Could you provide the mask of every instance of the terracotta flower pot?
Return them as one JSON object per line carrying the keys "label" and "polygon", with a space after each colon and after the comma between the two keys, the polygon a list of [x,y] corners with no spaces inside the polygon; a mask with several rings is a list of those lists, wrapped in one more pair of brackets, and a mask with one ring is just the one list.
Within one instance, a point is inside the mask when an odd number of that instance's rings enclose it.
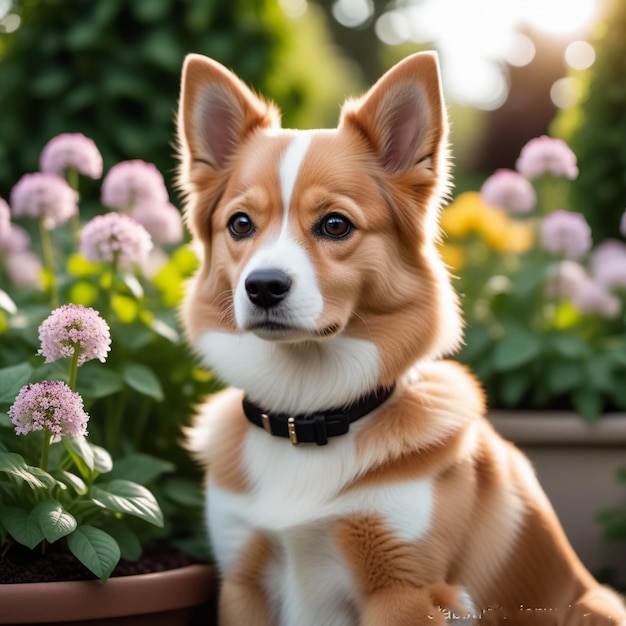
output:
{"label": "terracotta flower pot", "polygon": [[620,584],[626,585],[626,543],[609,543],[603,538],[602,529],[596,518],[598,511],[624,503],[625,486],[616,481],[615,472],[626,467],[626,414],[617,414],[603,417],[596,422],[590,423],[574,413],[529,411],[490,411],[489,419],[500,434],[520,447],[533,463],[539,479],[554,507],[569,539],[581,559],[593,573],[608,567],[614,569]]}
{"label": "terracotta flower pot", "polygon": [[213,625],[214,587],[215,583],[213,567],[206,565],[192,565],[156,573],[112,578],[104,585],[98,580],[43,583],[10,584],[0,585],[0,624],[27,624],[32,625],[57,623],[66,624],[74,623],[96,626],[189,626],[194,624]]}

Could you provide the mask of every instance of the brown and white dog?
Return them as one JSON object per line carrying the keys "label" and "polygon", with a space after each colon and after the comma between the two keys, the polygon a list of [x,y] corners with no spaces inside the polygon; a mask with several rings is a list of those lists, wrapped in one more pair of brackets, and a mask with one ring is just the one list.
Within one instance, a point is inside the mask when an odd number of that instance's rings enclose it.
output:
{"label": "brown and white dog", "polygon": [[196,54],[185,61],[178,121],[181,156],[180,184],[186,196],[186,220],[202,251],[201,265],[188,290],[182,314],[190,342],[207,365],[231,387],[209,400],[188,433],[190,449],[207,469],[207,523],[222,581],[219,610],[222,626],[402,626],[449,624],[626,625],[626,609],[616,594],[598,584],[578,561],[526,458],[494,432],[484,415],[484,396],[472,376],[456,363],[438,360],[458,347],[462,330],[457,299],[436,249],[438,209],[447,190],[447,126],[436,55],[421,52],[393,67],[363,98],[345,103],[337,130],[281,130],[277,109],[259,98],[222,65]]}

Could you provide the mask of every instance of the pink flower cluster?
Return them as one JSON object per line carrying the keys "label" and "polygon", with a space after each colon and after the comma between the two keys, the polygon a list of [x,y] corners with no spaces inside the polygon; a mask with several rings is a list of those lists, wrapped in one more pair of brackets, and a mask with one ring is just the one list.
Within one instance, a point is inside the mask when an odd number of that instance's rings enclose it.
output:
{"label": "pink flower cluster", "polygon": [[578,174],[577,160],[575,154],[563,140],[546,136],[542,136],[530,140],[522,149],[515,168],[525,177],[531,180],[545,174],[549,174],[556,177],[564,177],[571,180],[577,178]]}
{"label": "pink flower cluster", "polygon": [[10,225],[10,211],[9,206],[5,200],[0,197],[0,241],[9,233]]}
{"label": "pink flower cluster", "polygon": [[589,260],[589,272],[578,262],[566,260],[559,263],[549,280],[546,287],[546,293],[549,297],[569,299],[578,311],[585,314],[597,314],[607,318],[615,318],[622,312],[622,304],[619,298],[615,295],[614,290],[626,290],[626,244],[616,240],[609,240],[599,245],[593,252]]}
{"label": "pink flower cluster", "polygon": [[31,240],[26,230],[9,221],[7,230],[0,234],[0,260],[9,279],[14,286],[19,287],[36,286],[41,287],[42,266],[38,257],[29,250]]}
{"label": "pink flower cluster", "polygon": [[485,181],[480,190],[481,198],[486,204],[503,209],[511,213],[530,213],[536,205],[536,193],[531,183],[519,173],[509,169],[499,169]]}
{"label": "pink flower cluster", "polygon": [[102,157],[95,143],[89,138],[80,133],[65,133],[52,138],[45,146],[40,156],[40,172],[51,173],[60,176],[65,176],[68,170],[72,169],[89,178],[98,179],[102,176],[103,164]]}
{"label": "pink flower cluster", "polygon": [[141,160],[122,161],[109,170],[103,182],[101,193],[101,200],[104,205],[128,213],[148,231],[155,243],[160,244],[179,243],[183,237],[183,231],[180,213],[168,200],[168,193],[162,175],[154,165]]}
{"label": "pink flower cluster", "polygon": [[530,181],[543,175],[549,175],[571,179],[577,178],[578,172],[575,155],[564,141],[546,136],[542,136],[531,140],[522,148],[520,155],[516,162],[516,170],[500,169],[486,179],[480,191],[481,197],[485,203],[512,213],[529,213],[536,205],[536,194],[533,186]]}
{"label": "pink flower cluster", "polygon": [[78,210],[78,199],[77,194],[66,181],[54,174],[39,172],[24,175],[11,190],[10,204],[14,216],[38,219],[42,219],[45,227],[50,229],[69,220]]}
{"label": "pink flower cluster", "polygon": [[152,246],[151,237],[144,227],[126,214],[118,213],[108,213],[94,218],[84,226],[81,234],[80,249],[82,255],[92,262],[115,262],[123,269],[129,269],[143,266],[147,260]]}
{"label": "pink flower cluster", "polygon": [[97,359],[104,363],[110,350],[111,340],[109,326],[96,310],[80,305],[68,304],[55,309],[39,327],[39,337],[41,344],[39,354],[43,355],[48,364],[62,358],[72,358],[78,351],[78,366],[92,359]]}
{"label": "pink flower cluster", "polygon": [[80,395],[74,392],[64,383],[60,381],[46,381],[38,383],[27,385],[21,389],[15,401],[8,412],[17,434],[26,434],[32,431],[48,430],[56,440],[62,437],[68,437],[72,438],[87,435],[87,425],[89,417],[83,407],[83,401]]}
{"label": "pink flower cluster", "polygon": [[542,247],[546,250],[569,259],[579,259],[589,252],[592,246],[591,228],[582,214],[563,210],[557,210],[549,214],[542,220],[540,228],[540,238]]}
{"label": "pink flower cluster", "polygon": [[122,161],[112,167],[103,180],[101,192],[101,200],[104,205],[119,210],[129,210],[138,203],[146,201],[156,203],[165,203],[169,200],[163,177],[157,168],[153,164],[140,160]]}

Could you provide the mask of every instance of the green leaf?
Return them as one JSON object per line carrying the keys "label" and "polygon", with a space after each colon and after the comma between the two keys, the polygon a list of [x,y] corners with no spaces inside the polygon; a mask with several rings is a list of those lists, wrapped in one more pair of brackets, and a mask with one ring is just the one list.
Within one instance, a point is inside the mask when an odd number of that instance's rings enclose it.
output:
{"label": "green leaf", "polygon": [[95,471],[101,474],[110,472],[113,467],[113,461],[111,456],[105,448],[87,442],[91,449],[93,454]]}
{"label": "green leaf", "polygon": [[580,385],[584,379],[584,371],[582,366],[579,362],[565,361],[557,363],[553,363],[546,373],[546,380],[548,387],[553,394],[559,395],[570,391]]}
{"label": "green leaf", "polygon": [[173,463],[142,453],[134,453],[121,458],[116,459],[113,469],[110,474],[110,479],[122,478],[128,480],[144,485],[149,484],[164,474],[174,472],[176,467]]}
{"label": "green leaf", "polygon": [[138,300],[142,299],[144,296],[144,291],[142,286],[138,279],[132,274],[127,273],[123,275],[122,280],[124,284],[128,289],[134,298]]}
{"label": "green leaf", "polygon": [[122,370],[122,375],[125,382],[133,389],[158,401],[162,401],[164,398],[163,390],[159,380],[152,370],[146,366],[138,363],[126,363]]}
{"label": "green leaf", "polygon": [[57,470],[52,473],[57,480],[70,487],[79,495],[84,495],[88,492],[88,488],[85,482],[77,475],[65,470]]}
{"label": "green leaf", "polygon": [[32,550],[45,539],[38,520],[38,515],[33,515],[33,511],[28,512],[23,509],[14,507],[2,507],[0,510],[0,519],[8,533],[12,536],[14,540]]}
{"label": "green leaf", "polygon": [[202,489],[194,482],[188,479],[177,477],[173,477],[165,480],[163,486],[165,495],[174,502],[183,506],[188,506],[196,508],[201,508],[204,504],[204,495]]}
{"label": "green leaf", "polygon": [[58,485],[57,481],[49,474],[39,468],[29,466],[21,455],[15,453],[5,452],[0,452],[0,471],[14,476],[27,483],[32,489],[49,489]]}
{"label": "green leaf", "polygon": [[106,581],[119,561],[121,556],[120,548],[115,540],[107,533],[97,528],[86,525],[80,525],[67,538],[67,545],[73,555],[102,581]]}
{"label": "green leaf", "polygon": [[496,345],[493,354],[493,363],[495,371],[508,371],[529,363],[539,356],[542,351],[542,341],[535,335],[518,326],[511,325],[506,330],[505,334]]}
{"label": "green leaf", "polygon": [[459,357],[461,361],[467,364],[472,364],[476,359],[481,357],[493,344],[493,338],[490,331],[486,326],[480,325],[472,325],[465,332],[465,344]]}
{"label": "green leaf", "polygon": [[162,512],[156,499],[150,491],[141,485],[127,480],[118,479],[99,485],[94,485],[91,490],[91,498],[97,504],[111,511],[129,514],[144,520],[159,527],[163,527],[164,521]]}
{"label": "green leaf", "polygon": [[34,370],[28,363],[20,363],[22,364],[0,369],[0,403],[12,403],[15,399],[20,389],[29,382]]}
{"label": "green leaf", "polygon": [[551,337],[550,343],[553,349],[559,354],[567,358],[575,359],[583,357],[589,353],[589,345],[573,334],[565,333],[559,333]]}
{"label": "green leaf", "polygon": [[614,363],[608,354],[594,354],[587,362],[586,374],[591,386],[599,390],[610,392],[616,383],[613,374],[613,369]]}
{"label": "green leaf", "polygon": [[94,399],[104,398],[114,394],[122,390],[124,383],[123,379],[118,373],[111,370],[101,368],[96,365],[89,368],[87,363],[80,373],[77,385],[77,392],[85,398]]}
{"label": "green leaf", "polygon": [[14,315],[18,310],[17,306],[8,294],[4,291],[0,289],[0,309],[1,309],[12,315]]}
{"label": "green leaf", "polygon": [[62,440],[64,445],[72,459],[79,469],[82,475],[86,475],[89,471],[93,471],[95,468],[95,462],[94,453],[92,447],[84,436],[80,436],[74,438],[64,437]]}
{"label": "green leaf", "polygon": [[46,540],[53,543],[59,539],[68,535],[76,529],[77,525],[76,519],[62,507],[60,503],[54,500],[47,500],[36,506],[32,513],[37,516],[40,528]]}
{"label": "green leaf", "polygon": [[602,394],[594,390],[586,388],[576,390],[572,394],[572,402],[575,409],[577,411],[584,417],[590,420],[594,420],[598,418],[603,411],[604,405]]}
{"label": "green leaf", "polygon": [[141,543],[135,533],[127,525],[117,519],[114,524],[109,524],[105,526],[105,530],[115,539],[120,549],[122,558],[126,560],[135,561],[141,558],[143,551]]}
{"label": "green leaf", "polygon": [[520,401],[524,394],[529,389],[531,382],[531,377],[527,370],[519,369],[514,371],[508,372],[502,376],[501,382],[499,386],[500,395],[506,406],[518,406]]}
{"label": "green leaf", "polygon": [[157,334],[170,342],[174,344],[180,343],[181,339],[180,333],[173,327],[164,321],[154,317],[149,323],[149,327]]}

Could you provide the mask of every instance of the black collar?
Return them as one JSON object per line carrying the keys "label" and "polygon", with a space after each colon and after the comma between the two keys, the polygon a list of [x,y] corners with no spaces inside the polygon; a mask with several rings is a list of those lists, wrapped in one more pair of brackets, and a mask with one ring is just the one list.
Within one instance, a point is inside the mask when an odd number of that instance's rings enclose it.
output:
{"label": "black collar", "polygon": [[341,435],[348,432],[350,424],[364,416],[384,403],[394,391],[395,384],[390,387],[381,387],[361,397],[348,406],[317,413],[290,415],[286,413],[280,413],[270,414],[244,396],[243,403],[244,413],[248,420],[258,426],[263,428],[272,435],[289,438],[292,444],[296,445],[300,443],[315,443],[319,445],[326,445],[329,437]]}

